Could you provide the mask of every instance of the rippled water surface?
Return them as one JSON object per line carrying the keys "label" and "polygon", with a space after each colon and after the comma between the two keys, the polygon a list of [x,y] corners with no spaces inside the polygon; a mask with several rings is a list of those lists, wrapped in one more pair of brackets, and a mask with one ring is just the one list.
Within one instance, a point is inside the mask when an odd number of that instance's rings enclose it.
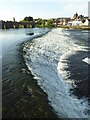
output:
{"label": "rippled water surface", "polygon": [[[87,118],[89,109],[88,102],[89,95],[87,87],[88,85],[88,71],[89,65],[83,60],[86,58],[90,58],[89,53],[89,44],[88,40],[89,36],[89,32],[81,30],[68,30],[57,28],[59,29],[53,29],[48,33],[41,37],[39,36],[49,31],[46,29],[42,29],[37,28],[33,29],[25,29],[11,30],[3,31],[2,37],[3,43],[3,99],[3,116],[8,117],[12,112],[12,117],[23,117],[21,116],[28,117],[40,117],[41,112],[43,117],[48,117],[53,116],[51,117],[68,118]],[[27,36],[26,33],[30,31],[36,33],[32,36]],[[35,106],[31,111],[29,106]],[[45,101],[47,97],[48,102]],[[21,110],[21,114],[19,114],[20,112]]]}

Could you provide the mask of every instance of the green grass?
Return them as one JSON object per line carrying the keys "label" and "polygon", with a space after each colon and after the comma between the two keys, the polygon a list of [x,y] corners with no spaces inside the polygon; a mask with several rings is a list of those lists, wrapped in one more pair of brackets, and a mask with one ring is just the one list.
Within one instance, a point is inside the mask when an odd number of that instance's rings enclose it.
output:
{"label": "green grass", "polygon": [[36,27],[43,28],[62,28],[73,29],[77,29],[86,30],[90,30],[90,26],[62,26],[64,25],[60,26],[51,26],[47,25],[47,26],[40,25],[36,25]]}

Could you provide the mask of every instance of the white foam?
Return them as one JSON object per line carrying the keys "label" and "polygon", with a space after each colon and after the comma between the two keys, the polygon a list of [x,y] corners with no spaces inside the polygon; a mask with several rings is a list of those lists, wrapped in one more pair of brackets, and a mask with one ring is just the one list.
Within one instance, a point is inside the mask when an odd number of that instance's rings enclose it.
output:
{"label": "white foam", "polygon": [[85,62],[90,65],[90,58],[86,57],[88,58],[86,58],[81,61]]}
{"label": "white foam", "polygon": [[81,104],[81,101],[76,98],[69,95],[69,87],[71,87],[72,86],[65,81],[64,81],[61,75],[61,71],[64,71],[59,69],[62,67],[63,70],[63,67],[61,63],[64,62],[64,64],[66,59],[70,54],[74,54],[77,50],[84,50],[82,46],[75,45],[72,41],[68,36],[65,36],[63,29],[54,29],[46,35],[40,38],[34,39],[32,43],[26,43],[24,49],[22,50],[26,51],[26,55],[24,56],[28,67],[31,71],[33,75],[37,78],[38,83],[42,89],[46,92],[48,96],[48,100],[50,101],[50,104],[54,109],[59,116],[63,118],[87,118],[87,115],[84,113],[87,108],[87,101],[83,103],[85,103],[86,104]]}

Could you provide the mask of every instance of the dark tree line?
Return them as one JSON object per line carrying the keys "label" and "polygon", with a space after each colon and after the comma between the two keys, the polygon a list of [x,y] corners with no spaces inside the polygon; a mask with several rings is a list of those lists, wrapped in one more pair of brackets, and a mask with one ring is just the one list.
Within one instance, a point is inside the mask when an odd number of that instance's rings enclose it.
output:
{"label": "dark tree line", "polygon": [[25,16],[24,21],[33,21],[33,17],[29,16],[30,17],[26,17]]}

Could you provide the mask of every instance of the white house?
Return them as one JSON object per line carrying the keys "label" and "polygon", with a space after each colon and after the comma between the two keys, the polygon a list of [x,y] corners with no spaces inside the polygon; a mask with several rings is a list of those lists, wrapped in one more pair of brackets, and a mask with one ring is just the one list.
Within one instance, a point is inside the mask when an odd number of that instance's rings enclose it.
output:
{"label": "white house", "polygon": [[80,26],[90,26],[90,20],[88,19],[87,18],[83,24],[82,22]]}
{"label": "white house", "polygon": [[90,23],[88,19],[87,18],[83,24],[84,26],[88,26]]}
{"label": "white house", "polygon": [[83,23],[82,22],[77,20],[73,21],[68,22],[68,25],[73,26],[81,26],[79,25]]}

